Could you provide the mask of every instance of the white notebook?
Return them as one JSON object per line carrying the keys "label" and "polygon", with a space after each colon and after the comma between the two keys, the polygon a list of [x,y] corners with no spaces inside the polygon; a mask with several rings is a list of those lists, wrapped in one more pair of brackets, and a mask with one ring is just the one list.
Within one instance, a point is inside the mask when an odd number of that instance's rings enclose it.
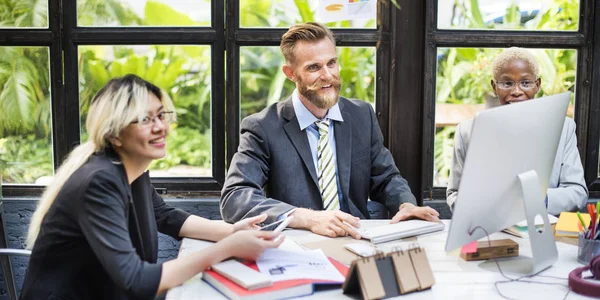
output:
{"label": "white notebook", "polygon": [[420,220],[410,220],[406,221],[402,221],[398,223],[379,226],[366,229],[357,229],[362,238],[370,240],[372,243],[376,244],[427,233],[444,230],[445,225],[442,223],[431,222]]}

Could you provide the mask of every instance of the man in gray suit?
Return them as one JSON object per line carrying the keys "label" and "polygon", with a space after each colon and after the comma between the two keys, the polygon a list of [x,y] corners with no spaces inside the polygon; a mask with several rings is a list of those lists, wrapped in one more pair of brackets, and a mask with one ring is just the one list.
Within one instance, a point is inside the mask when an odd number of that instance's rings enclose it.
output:
{"label": "man in gray suit", "polygon": [[263,213],[268,215],[267,223],[293,215],[290,227],[308,229],[316,233],[333,237],[350,235],[356,238],[361,237],[353,227],[359,227],[359,218],[369,218],[367,207],[367,198],[384,204],[393,215],[392,223],[411,218],[419,218],[438,222],[439,213],[429,207],[418,207],[406,181],[401,177],[390,153],[383,145],[383,138],[374,112],[370,104],[362,101],[347,99],[339,96],[341,85],[338,62],[333,34],[321,24],[310,22],[293,26],[282,36],[281,49],[287,63],[281,69],[289,79],[296,83],[296,89],[287,100],[271,105],[259,113],[249,116],[242,121],[240,145],[232,160],[222,193],[220,203],[222,216],[225,221],[232,222]]}

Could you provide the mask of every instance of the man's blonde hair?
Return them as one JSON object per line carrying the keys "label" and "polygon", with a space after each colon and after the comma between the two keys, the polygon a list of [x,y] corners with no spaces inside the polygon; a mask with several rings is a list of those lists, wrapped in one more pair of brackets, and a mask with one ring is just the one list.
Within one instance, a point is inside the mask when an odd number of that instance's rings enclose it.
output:
{"label": "man's blonde hair", "polygon": [[133,121],[141,121],[147,114],[149,94],[154,94],[161,102],[166,110],[173,111],[173,103],[166,93],[156,86],[135,75],[130,74],[123,77],[110,80],[92,99],[87,117],[86,126],[89,137],[87,141],[75,148],[57,171],[52,182],[48,186],[43,194],[31,219],[27,239],[27,248],[32,248],[39,233],[43,219],[62,188],[75,171],[88,161],[89,157],[96,152],[103,151],[109,144],[107,137],[118,137],[122,130]]}
{"label": "man's blonde hair", "polygon": [[282,36],[280,47],[285,59],[288,64],[294,64],[295,60],[295,56],[294,51],[296,42],[301,41],[314,42],[319,41],[325,38],[329,38],[335,45],[335,39],[333,33],[325,26],[319,23],[313,22],[305,22],[307,23],[298,24],[291,26],[289,30]]}
{"label": "man's blonde hair", "polygon": [[500,74],[504,65],[512,61],[516,60],[520,60],[526,62],[529,66],[533,74],[532,74],[536,79],[539,78],[539,63],[533,54],[529,51],[527,49],[515,47],[510,48],[506,49],[496,56],[492,64],[492,72],[493,78],[497,78]]}

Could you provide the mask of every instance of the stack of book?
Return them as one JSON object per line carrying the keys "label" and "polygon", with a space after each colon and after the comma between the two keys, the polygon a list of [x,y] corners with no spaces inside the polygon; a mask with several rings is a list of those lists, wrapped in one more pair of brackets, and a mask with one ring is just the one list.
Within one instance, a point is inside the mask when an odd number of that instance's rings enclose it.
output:
{"label": "stack of book", "polygon": [[[305,296],[313,294],[316,288],[338,288],[342,285],[343,281],[329,281],[306,279],[289,280],[274,282],[271,286],[254,289],[248,289],[240,285],[220,274],[214,270],[208,270],[203,273],[203,279],[216,289],[221,293],[230,299],[240,299],[249,300],[258,299],[263,300],[291,298]],[[349,268],[330,258],[331,262],[340,273],[346,278]],[[258,272],[258,265],[254,262],[244,262],[245,265]]]}

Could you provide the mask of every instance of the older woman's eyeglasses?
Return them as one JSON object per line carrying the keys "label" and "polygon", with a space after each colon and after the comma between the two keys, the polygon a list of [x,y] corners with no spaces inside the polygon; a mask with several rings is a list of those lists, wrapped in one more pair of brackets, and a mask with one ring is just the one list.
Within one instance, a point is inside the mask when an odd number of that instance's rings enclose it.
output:
{"label": "older woman's eyeglasses", "polygon": [[173,111],[165,111],[158,113],[156,116],[152,117],[147,116],[140,121],[135,121],[131,122],[132,124],[136,123],[140,123],[140,125],[146,127],[151,126],[156,123],[155,122],[156,119],[160,120],[164,124],[168,124],[172,122],[173,120]]}
{"label": "older woman's eyeglasses", "polygon": [[536,81],[528,80],[517,81],[519,82],[511,81],[495,81],[499,89],[507,90],[511,90],[514,89],[517,84],[521,90],[528,90],[533,89],[536,85]]}

